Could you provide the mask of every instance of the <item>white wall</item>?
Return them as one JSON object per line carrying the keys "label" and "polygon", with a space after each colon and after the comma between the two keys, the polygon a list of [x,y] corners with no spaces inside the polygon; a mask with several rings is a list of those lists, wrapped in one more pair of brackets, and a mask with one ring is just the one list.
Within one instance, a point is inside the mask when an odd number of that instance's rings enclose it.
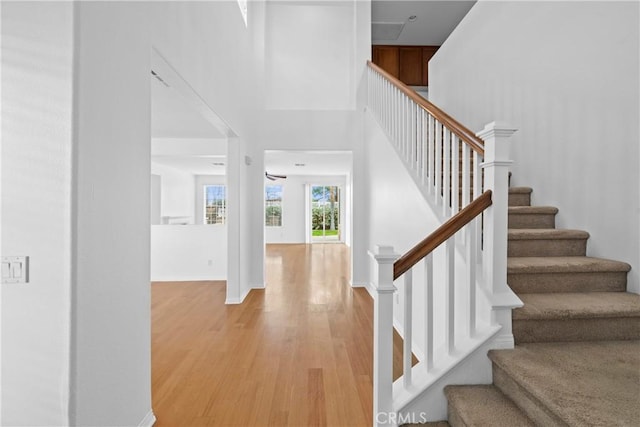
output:
{"label": "white wall", "polygon": [[196,202],[194,189],[196,180],[194,175],[179,169],[151,162],[151,173],[160,176],[161,192],[160,202],[161,210],[161,220],[163,224],[169,217],[176,218],[188,218],[188,224],[195,224],[196,208]]}
{"label": "white wall", "polygon": [[[283,185],[282,217],[282,227],[265,227],[265,243],[304,243],[308,241],[306,233],[306,225],[308,221],[307,215],[309,214],[306,201],[307,185],[335,185],[341,187],[343,196],[340,225],[343,227],[349,226],[346,220],[346,212],[345,185],[346,181],[344,176],[316,176],[288,175],[288,179],[275,181],[265,180],[265,186],[270,185]],[[345,237],[345,230],[343,229],[343,240]]]}
{"label": "white wall", "polygon": [[28,284],[3,284],[1,313],[2,365],[1,401],[2,411],[0,426],[68,425],[71,280],[71,234],[72,92],[73,8],[71,3],[52,3],[2,2],[2,64],[1,192],[2,196],[1,228],[2,236],[0,251],[3,256],[18,255],[30,256],[30,280]]}
{"label": "white wall", "polygon": [[161,176],[156,174],[152,174],[151,178],[150,191],[151,191],[150,198],[150,202],[151,209],[150,220],[152,225],[159,225],[161,222]]}
{"label": "white wall", "polygon": [[151,227],[151,281],[158,281],[224,280],[227,278],[227,225],[159,225]]}
{"label": "white wall", "polygon": [[[249,190],[248,179],[250,165],[247,156],[246,142],[240,138],[230,138],[228,147],[227,168],[227,224],[228,236],[227,243],[228,265],[226,299],[226,304],[237,304],[242,302],[251,289],[258,286],[251,284],[250,279],[251,245],[263,245],[262,241],[256,243],[256,231],[250,221],[251,216],[249,199],[251,195]],[[262,233],[257,235],[262,237]]]}
{"label": "white wall", "polygon": [[589,232],[588,255],[627,261],[632,266],[627,289],[640,293],[640,179],[638,166],[640,133],[638,125],[640,95],[639,90],[639,4],[635,2],[515,2],[478,2],[430,61],[430,100],[472,129],[479,130],[488,122],[495,120],[508,121],[520,130],[513,137],[512,151],[514,159],[512,185],[533,186],[533,204],[558,206],[557,227],[583,229]]}
{"label": "white wall", "polygon": [[72,425],[92,426],[111,425],[139,425],[151,410],[150,341],[150,196],[150,32],[148,7],[138,3],[77,2],[75,6],[77,15],[75,86],[75,216],[74,279],[72,313],[71,402],[70,416]]}
{"label": "white wall", "polygon": [[355,2],[316,3],[304,2],[272,2],[267,8],[265,42],[265,62],[267,91],[265,99],[268,109],[297,110],[332,110],[355,109],[355,70],[354,65],[356,44],[347,42],[354,39],[356,29],[354,25],[355,9]]}

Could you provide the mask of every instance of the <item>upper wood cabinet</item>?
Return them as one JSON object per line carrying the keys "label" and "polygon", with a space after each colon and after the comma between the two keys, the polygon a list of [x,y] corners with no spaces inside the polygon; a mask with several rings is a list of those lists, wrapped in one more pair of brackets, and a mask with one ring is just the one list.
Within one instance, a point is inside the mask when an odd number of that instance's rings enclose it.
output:
{"label": "upper wood cabinet", "polygon": [[374,46],[372,54],[373,62],[392,75],[397,78],[399,78],[399,52],[397,47],[391,46]]}
{"label": "upper wood cabinet", "polygon": [[416,86],[428,86],[428,62],[435,53],[439,47],[437,46],[402,46],[374,45],[372,48],[372,54],[373,62],[407,85]]}

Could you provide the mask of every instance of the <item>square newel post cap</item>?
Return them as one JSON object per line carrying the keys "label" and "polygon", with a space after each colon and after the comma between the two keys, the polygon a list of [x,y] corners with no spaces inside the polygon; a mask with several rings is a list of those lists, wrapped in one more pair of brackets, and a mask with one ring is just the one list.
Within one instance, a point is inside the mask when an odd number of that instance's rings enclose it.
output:
{"label": "square newel post cap", "polygon": [[396,253],[393,246],[389,245],[375,245],[373,250],[368,251],[369,255],[379,263],[384,264],[390,263],[394,263],[400,256],[400,254]]}
{"label": "square newel post cap", "polygon": [[504,138],[508,138],[518,130],[509,124],[505,122],[498,121],[494,121],[485,125],[484,129],[476,133],[476,136],[484,140],[497,137]]}

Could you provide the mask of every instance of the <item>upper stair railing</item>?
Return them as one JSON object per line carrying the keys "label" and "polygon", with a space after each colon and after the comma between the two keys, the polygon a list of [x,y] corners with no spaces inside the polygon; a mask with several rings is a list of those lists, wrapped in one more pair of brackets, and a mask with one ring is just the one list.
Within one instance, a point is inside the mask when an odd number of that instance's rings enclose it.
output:
{"label": "upper stair railing", "polygon": [[[401,257],[389,246],[378,245],[370,254],[377,264],[376,296],[374,306],[374,425],[396,425],[397,418],[418,395],[425,392],[478,348],[490,341],[493,348],[508,348],[514,346],[511,328],[511,310],[523,304],[506,284],[507,254],[508,171],[510,163],[508,159],[508,139],[516,130],[493,122],[476,135],[439,108],[419,95],[370,61],[368,67],[369,110],[377,119],[442,224],[438,229]],[[403,375],[394,383],[392,379],[393,365],[392,342],[394,322],[394,280],[403,279],[402,331],[404,336],[403,361]],[[417,302],[413,295],[415,268],[424,297]],[[418,304],[423,313],[422,324],[417,324],[413,306]],[[434,254],[442,249],[445,260],[434,265]],[[412,354],[418,350],[420,362],[411,367]],[[413,338],[418,338],[422,348],[418,349]]]}
{"label": "upper stair railing", "polygon": [[481,177],[480,164],[484,156],[484,141],[439,108],[373,63],[369,61],[369,107],[394,144],[396,149],[429,199],[437,205],[443,217],[451,216],[481,193]]}

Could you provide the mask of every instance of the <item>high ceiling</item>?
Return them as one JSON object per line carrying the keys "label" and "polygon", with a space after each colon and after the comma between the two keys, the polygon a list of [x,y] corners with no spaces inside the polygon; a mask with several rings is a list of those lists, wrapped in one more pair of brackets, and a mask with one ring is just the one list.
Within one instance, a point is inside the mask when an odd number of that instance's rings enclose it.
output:
{"label": "high ceiling", "polygon": [[352,165],[352,154],[348,151],[265,151],[265,170],[270,174],[293,175],[306,175],[310,176],[327,175],[346,175],[351,173]]}
{"label": "high ceiling", "polygon": [[[440,1],[372,0],[372,44],[420,45],[441,45],[476,1],[466,1],[452,0]],[[173,87],[166,85],[151,75],[152,95],[152,138],[206,138],[219,139],[225,137],[200,111]],[[351,152],[277,151],[270,151],[265,154],[265,169],[271,173],[293,175],[345,175],[351,172]],[[223,153],[201,152],[170,155],[152,156],[155,162],[197,174],[217,174],[224,173],[224,167],[215,166],[211,163],[227,163]],[[397,39],[386,39],[376,38],[379,29],[393,27],[394,23],[401,31]],[[416,16],[415,21],[409,23],[409,16]],[[302,163],[306,166],[294,166]]]}
{"label": "high ceiling", "polygon": [[[474,4],[476,1],[466,1],[454,0],[438,1],[424,0],[420,1],[382,0],[372,0],[372,44],[410,45],[430,45],[439,46],[443,43]],[[391,25],[376,25],[376,23],[399,24],[395,27],[403,28],[397,39],[379,38],[384,37],[379,31]],[[409,16],[417,16],[414,22],[409,21]]]}

